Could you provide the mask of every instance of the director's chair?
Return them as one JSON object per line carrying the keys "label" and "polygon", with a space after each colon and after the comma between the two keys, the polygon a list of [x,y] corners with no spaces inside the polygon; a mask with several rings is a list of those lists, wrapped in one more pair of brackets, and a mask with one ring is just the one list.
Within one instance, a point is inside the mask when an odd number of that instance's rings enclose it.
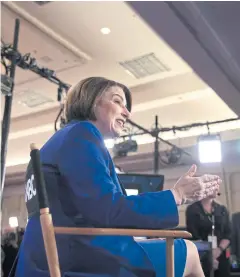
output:
{"label": "director's chair", "polygon": [[[147,237],[158,237],[166,239],[166,251],[167,273],[167,277],[174,277],[174,238],[191,238],[191,234],[185,231],[165,230],[130,229],[95,228],[79,228],[57,227],[53,226],[52,218],[50,213],[46,188],[42,170],[41,171],[41,167],[40,156],[39,151],[35,144],[31,144],[30,149],[31,147],[31,156],[34,176],[38,198],[39,203],[40,215],[40,219],[44,242],[47,259],[50,275],[52,277],[61,277],[58,255],[56,243],[55,234],[88,235],[99,235],[105,236],[109,235],[122,236]],[[85,276],[84,273],[80,277],[87,277],[87,273]],[[110,277],[115,277],[113,276],[107,276]],[[98,277],[96,273],[96,277]]]}

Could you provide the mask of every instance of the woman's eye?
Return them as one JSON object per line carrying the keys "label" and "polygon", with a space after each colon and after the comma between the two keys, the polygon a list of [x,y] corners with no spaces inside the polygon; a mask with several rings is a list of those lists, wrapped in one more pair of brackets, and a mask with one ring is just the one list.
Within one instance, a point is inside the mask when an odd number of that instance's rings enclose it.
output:
{"label": "woman's eye", "polygon": [[121,104],[121,101],[117,99],[115,99],[114,102],[118,104]]}

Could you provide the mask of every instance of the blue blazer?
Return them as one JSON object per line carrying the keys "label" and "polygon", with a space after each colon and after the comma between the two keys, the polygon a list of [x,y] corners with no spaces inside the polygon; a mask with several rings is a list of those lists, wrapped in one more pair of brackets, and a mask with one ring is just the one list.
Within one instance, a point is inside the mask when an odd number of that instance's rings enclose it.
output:
{"label": "blue blazer", "polygon": [[[50,205],[54,226],[83,227],[132,228],[161,229],[178,226],[178,210],[173,195],[170,191],[144,193],[140,195],[130,196],[124,195],[118,180],[111,157],[105,146],[102,135],[92,123],[88,122],[73,121],[53,135],[40,151],[41,159]],[[147,277],[155,276],[153,265],[144,250],[132,237],[122,236],[79,236],[57,235],[56,239],[62,276],[93,276],[91,275],[83,275],[79,273],[98,273],[97,276],[126,277]],[[29,218],[21,248],[15,277],[42,277],[49,276],[38,211],[38,204],[31,163],[30,161],[26,176],[26,192],[25,197]]]}

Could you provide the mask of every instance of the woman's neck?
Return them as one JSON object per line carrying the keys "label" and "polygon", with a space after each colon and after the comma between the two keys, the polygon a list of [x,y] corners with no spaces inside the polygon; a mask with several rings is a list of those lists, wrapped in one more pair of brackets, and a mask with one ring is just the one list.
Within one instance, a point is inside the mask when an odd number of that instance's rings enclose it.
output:
{"label": "woman's neck", "polygon": [[204,210],[210,213],[212,209],[212,207],[213,199],[207,198],[208,199],[204,199],[200,202],[202,202],[202,207],[203,205]]}

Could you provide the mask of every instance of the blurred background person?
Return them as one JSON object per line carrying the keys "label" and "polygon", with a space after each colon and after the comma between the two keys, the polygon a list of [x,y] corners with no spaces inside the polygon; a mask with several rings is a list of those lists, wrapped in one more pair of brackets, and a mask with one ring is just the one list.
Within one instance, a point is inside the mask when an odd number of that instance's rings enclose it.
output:
{"label": "blurred background person", "polygon": [[17,241],[17,237],[16,233],[10,232],[12,233],[7,234],[6,238],[4,240],[2,247],[5,257],[2,265],[3,275],[4,276],[8,277],[10,272],[11,272],[12,267],[17,256],[18,250],[19,249]]}
{"label": "blurred background person", "polygon": [[208,255],[202,260],[202,264],[204,272],[207,277],[211,276],[211,271],[213,266],[214,272],[214,277],[230,277],[230,267],[229,258],[226,251],[230,244],[231,234],[231,227],[228,210],[225,206],[218,203],[212,198],[207,198],[188,206],[186,213],[186,225],[187,229],[192,235],[194,240],[199,240],[208,242],[212,242],[213,248],[212,259],[211,256],[211,252],[209,251]]}
{"label": "blurred background person", "polygon": [[232,267],[235,272],[236,269],[239,273],[240,269],[240,212],[239,212],[232,214],[232,236],[231,249],[232,263]]}
{"label": "blurred background person", "polygon": [[1,243],[1,276],[5,276],[3,274],[3,269],[2,271],[3,265],[3,263],[5,258],[5,254],[3,249],[3,245]]}

